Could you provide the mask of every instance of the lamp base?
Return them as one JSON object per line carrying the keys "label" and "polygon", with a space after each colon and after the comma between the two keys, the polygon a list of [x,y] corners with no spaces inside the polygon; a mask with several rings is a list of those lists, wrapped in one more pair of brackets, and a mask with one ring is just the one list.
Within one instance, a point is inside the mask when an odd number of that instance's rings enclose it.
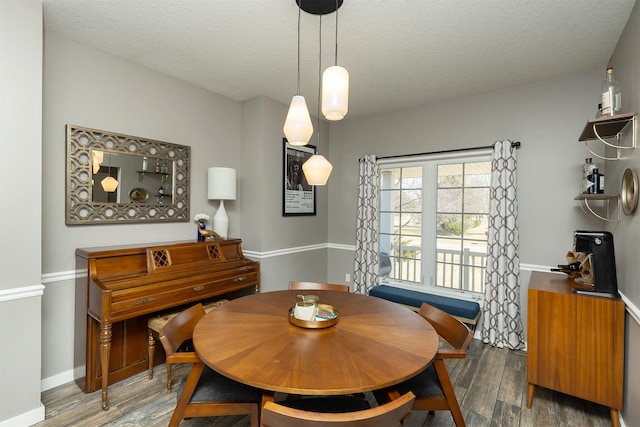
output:
{"label": "lamp base", "polygon": [[228,232],[228,227],[229,221],[224,205],[224,201],[220,199],[220,205],[213,219],[213,230],[225,239],[227,238]]}

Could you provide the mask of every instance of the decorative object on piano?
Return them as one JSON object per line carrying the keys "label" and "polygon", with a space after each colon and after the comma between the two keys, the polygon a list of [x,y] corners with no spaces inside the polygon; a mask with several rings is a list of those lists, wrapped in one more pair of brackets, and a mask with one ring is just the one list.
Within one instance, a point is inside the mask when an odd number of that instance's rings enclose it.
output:
{"label": "decorative object on piano", "polygon": [[[71,125],[66,125],[67,155],[66,160],[66,211],[65,220],[67,225],[139,222],[184,222],[189,220],[190,147],[149,139]],[[102,165],[105,152],[109,153],[110,169],[118,171],[117,177],[118,185],[114,192],[106,193],[100,184],[102,179],[107,175],[108,167]],[[164,191],[161,204],[149,197],[142,200],[130,200],[125,196],[140,188],[149,193],[156,192],[160,185]],[[151,163],[145,166],[145,158],[156,159],[166,165],[165,172],[154,172]]]}
{"label": "decorative object on piano", "polygon": [[224,240],[224,238],[214,231],[212,230],[200,229],[199,231],[200,235],[204,237],[204,241],[213,241]]}
{"label": "decorative object on piano", "polygon": [[210,167],[208,170],[208,200],[220,200],[220,204],[213,220],[213,230],[225,240],[228,235],[228,230],[229,220],[224,205],[224,200],[236,200],[236,170],[232,168],[222,167]]}
{"label": "decorative object on piano", "polygon": [[205,237],[202,233],[202,231],[206,230],[206,224],[204,224],[210,220],[208,219],[210,219],[208,215],[203,213],[200,213],[195,215],[194,220],[196,221],[197,225],[197,241],[205,241]]}

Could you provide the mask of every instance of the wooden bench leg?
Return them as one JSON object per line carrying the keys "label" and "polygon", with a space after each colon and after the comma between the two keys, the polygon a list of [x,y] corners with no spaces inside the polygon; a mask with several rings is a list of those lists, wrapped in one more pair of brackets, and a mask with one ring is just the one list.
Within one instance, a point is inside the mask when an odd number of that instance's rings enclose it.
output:
{"label": "wooden bench leg", "polygon": [[527,408],[531,408],[534,394],[535,386],[534,384],[530,383],[528,385]]}
{"label": "wooden bench leg", "polygon": [[153,332],[149,328],[148,349],[148,360],[149,380],[153,380],[154,355],[155,351],[155,340],[153,336]]}

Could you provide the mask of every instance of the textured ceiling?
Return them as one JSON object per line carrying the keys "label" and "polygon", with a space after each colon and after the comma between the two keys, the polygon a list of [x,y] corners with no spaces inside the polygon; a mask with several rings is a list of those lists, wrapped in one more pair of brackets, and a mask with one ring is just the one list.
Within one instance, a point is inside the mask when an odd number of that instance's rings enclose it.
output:
{"label": "textured ceiling", "polygon": [[[636,0],[345,0],[338,17],[338,63],[350,72],[350,101],[348,118],[399,109],[541,80],[600,67],[604,70]],[[297,21],[298,9],[294,0],[44,0],[44,21],[45,29],[239,101],[263,95],[288,105],[296,90]],[[313,115],[317,107],[319,43],[319,17],[302,12],[301,27],[301,94],[305,96]],[[335,43],[335,13],[322,18],[322,68],[333,64]]]}

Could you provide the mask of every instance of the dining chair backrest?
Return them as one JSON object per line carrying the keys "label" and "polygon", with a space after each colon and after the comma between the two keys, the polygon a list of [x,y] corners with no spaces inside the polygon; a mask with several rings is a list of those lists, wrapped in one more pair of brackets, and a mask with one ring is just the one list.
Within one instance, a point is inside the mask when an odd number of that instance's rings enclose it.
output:
{"label": "dining chair backrest", "polygon": [[317,282],[295,281],[289,281],[289,290],[324,290],[346,292],[350,292],[349,285],[328,283]]}
{"label": "dining chair backrest", "polygon": [[335,427],[392,427],[399,426],[404,418],[409,415],[415,398],[412,392],[408,392],[397,399],[376,407],[355,412],[337,413],[327,413],[313,412],[290,408],[270,401],[266,402],[262,409],[261,422],[261,427],[322,427],[326,426]]}
{"label": "dining chair backrest", "polygon": [[419,310],[418,314],[427,320],[434,328],[440,337],[441,337],[457,350],[464,350],[465,352],[473,337],[466,325],[451,315],[429,304],[423,303]]}
{"label": "dining chair backrest", "polygon": [[197,323],[206,313],[202,304],[198,304],[186,309],[172,319],[164,326],[160,332],[160,340],[163,345],[165,352],[168,357],[174,355],[182,344],[186,341],[192,338],[194,328]]}

